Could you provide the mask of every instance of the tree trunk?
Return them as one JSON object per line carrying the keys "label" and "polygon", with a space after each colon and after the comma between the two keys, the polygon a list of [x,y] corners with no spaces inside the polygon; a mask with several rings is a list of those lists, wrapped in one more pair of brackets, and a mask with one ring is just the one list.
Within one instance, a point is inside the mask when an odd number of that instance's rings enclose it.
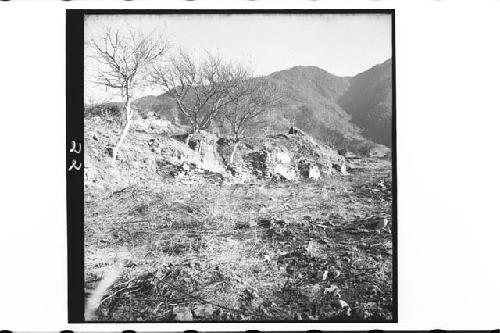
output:
{"label": "tree trunk", "polygon": [[237,140],[233,148],[231,155],[230,154],[229,164],[232,164],[234,160],[234,157],[238,147],[241,141]]}
{"label": "tree trunk", "polygon": [[185,144],[189,146],[189,142],[193,135],[192,133],[188,133],[188,134],[185,140]]}
{"label": "tree trunk", "polygon": [[198,128],[197,119],[197,118],[196,115],[192,121],[191,126],[191,130],[189,134],[187,136],[185,142],[186,145],[189,145],[189,142],[193,135],[199,132]]}
{"label": "tree trunk", "polygon": [[113,150],[113,161],[115,161],[118,153],[118,151],[122,144],[130,128],[132,121],[132,117],[131,102],[129,99],[126,103],[126,109],[127,121],[122,133],[118,142]]}

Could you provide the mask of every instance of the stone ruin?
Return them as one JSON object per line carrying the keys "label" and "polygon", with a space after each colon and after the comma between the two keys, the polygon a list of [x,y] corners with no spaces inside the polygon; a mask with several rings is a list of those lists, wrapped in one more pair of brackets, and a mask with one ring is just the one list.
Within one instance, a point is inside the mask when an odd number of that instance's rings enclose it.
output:
{"label": "stone ruin", "polygon": [[246,181],[253,178],[295,181],[299,179],[306,179],[317,180],[330,174],[338,172],[343,174],[347,173],[345,158],[332,149],[316,142],[309,135],[296,128],[295,134],[283,134],[267,137],[259,141],[252,141],[248,143],[242,143],[238,151],[238,157],[235,162],[228,164],[228,158],[233,146],[233,141],[226,139],[219,139],[213,134],[202,131],[191,136],[188,143],[186,134],[173,136],[171,142],[177,142],[163,147],[153,140],[149,144],[151,149],[155,152],[161,151],[161,161],[157,161],[158,167],[164,175],[168,175],[178,178],[194,176],[207,176],[207,172],[220,174],[224,178],[230,177],[234,181]]}
{"label": "stone ruin", "polygon": [[317,180],[321,178],[322,174],[319,165],[315,162],[311,160],[302,159],[298,161],[294,160],[295,155],[283,147],[262,151],[251,152],[245,156],[246,167],[237,171],[242,172],[247,172],[251,173],[259,178],[264,178],[279,179],[293,181],[301,178]]}
{"label": "stone ruin", "polygon": [[273,149],[266,148],[264,150],[251,152],[244,156],[245,168],[241,171],[250,173],[260,178],[269,178],[291,180],[296,180],[298,176],[290,153],[285,148]]}
{"label": "stone ruin", "polygon": [[194,165],[198,168],[213,172],[224,173],[225,169],[220,156],[217,151],[217,137],[213,134],[205,131],[201,131],[190,136],[186,146],[187,134],[173,136],[173,138],[177,140],[177,144],[175,148],[177,155],[183,155],[177,157],[179,161],[187,162]]}
{"label": "stone ruin", "polygon": [[305,160],[300,160],[298,163],[298,167],[300,174],[303,178],[317,180],[321,178],[321,173],[319,167],[313,162]]}

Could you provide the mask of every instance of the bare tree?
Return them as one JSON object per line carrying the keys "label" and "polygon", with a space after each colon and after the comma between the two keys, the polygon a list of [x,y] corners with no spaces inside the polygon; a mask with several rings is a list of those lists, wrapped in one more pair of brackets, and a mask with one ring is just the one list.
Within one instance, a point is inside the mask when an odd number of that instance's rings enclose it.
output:
{"label": "bare tree", "polygon": [[234,157],[242,138],[247,130],[258,122],[263,120],[262,117],[268,112],[281,106],[282,100],[281,89],[276,83],[264,78],[255,78],[248,74],[248,76],[239,81],[238,85],[232,90],[230,101],[227,105],[227,109],[224,115],[224,119],[229,125],[231,134],[235,142],[230,156],[229,163],[233,163]]}
{"label": "bare tree", "polygon": [[190,140],[192,134],[209,128],[213,120],[223,112],[229,100],[230,93],[238,83],[243,74],[243,70],[223,61],[221,57],[207,53],[206,59],[202,61],[197,61],[186,52],[181,52],[176,56],[172,56],[167,64],[153,67],[151,82],[160,86],[166,94],[174,99],[179,110],[190,122],[191,130],[187,137],[186,142]]}
{"label": "bare tree", "polygon": [[[281,114],[289,123],[290,128],[289,129],[289,133],[292,134],[296,132],[296,128],[295,127],[297,123],[297,121],[299,117],[304,110],[304,108],[308,108],[307,107],[303,105],[299,106],[294,106],[293,103],[292,104],[285,108],[283,108]],[[286,96],[284,98],[292,101],[296,101],[296,96],[294,96],[294,91],[290,89],[287,90],[283,92]]]}
{"label": "bare tree", "polygon": [[166,42],[159,38],[155,38],[152,34],[146,35],[142,33],[131,31],[124,32],[108,30],[102,39],[97,40],[93,39],[89,41],[89,46],[95,51],[93,57],[99,64],[96,83],[103,85],[107,88],[119,91],[124,105],[126,116],[126,123],[121,135],[116,145],[113,150],[113,160],[115,160],[119,149],[129,130],[132,123],[133,111],[131,104],[136,90],[145,83],[147,69],[161,56],[166,53],[167,47]]}

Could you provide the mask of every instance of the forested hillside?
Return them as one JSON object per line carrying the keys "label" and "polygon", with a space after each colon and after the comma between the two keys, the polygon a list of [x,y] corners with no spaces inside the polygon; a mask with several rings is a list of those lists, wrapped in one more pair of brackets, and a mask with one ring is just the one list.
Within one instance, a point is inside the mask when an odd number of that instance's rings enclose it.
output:
{"label": "forested hillside", "polygon": [[377,143],[390,147],[392,146],[392,63],[390,59],[383,63],[373,67],[366,71],[357,75],[349,80],[350,86],[344,95],[338,100],[340,105],[352,118],[352,122],[359,127],[363,129],[363,135],[367,138]]}

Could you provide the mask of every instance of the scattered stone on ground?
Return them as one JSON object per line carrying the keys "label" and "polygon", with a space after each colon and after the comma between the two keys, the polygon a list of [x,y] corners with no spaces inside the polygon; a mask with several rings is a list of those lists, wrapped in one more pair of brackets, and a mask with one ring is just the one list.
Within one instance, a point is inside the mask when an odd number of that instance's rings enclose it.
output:
{"label": "scattered stone on ground", "polygon": [[235,142],[204,132],[193,135],[186,144],[185,129],[150,116],[136,121],[114,163],[107,151],[119,135],[120,127],[112,122],[95,117],[85,118],[85,287],[91,291],[114,261],[108,254],[128,250],[123,273],[105,295],[97,312],[98,320],[121,321],[197,321],[295,320],[391,320],[393,312],[392,285],[392,169],[389,161],[373,158],[346,158],[297,129],[291,133],[243,140],[231,165],[227,161]]}

